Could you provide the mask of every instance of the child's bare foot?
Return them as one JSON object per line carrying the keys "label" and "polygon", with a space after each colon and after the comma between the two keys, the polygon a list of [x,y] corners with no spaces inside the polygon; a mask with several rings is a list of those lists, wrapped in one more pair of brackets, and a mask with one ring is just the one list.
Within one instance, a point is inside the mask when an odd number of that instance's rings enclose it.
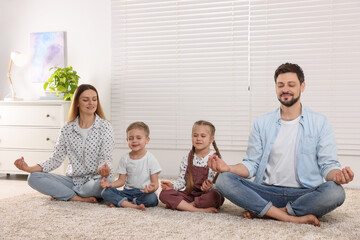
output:
{"label": "child's bare foot", "polygon": [[146,208],[144,204],[137,205],[132,203],[133,202],[123,201],[121,204],[122,207],[127,208],[132,208],[144,211],[146,210]]}
{"label": "child's bare foot", "polygon": [[144,211],[146,210],[146,208],[144,204],[139,204],[141,205],[137,205],[137,209]]}
{"label": "child's bare foot", "polygon": [[[218,213],[218,210],[216,208],[212,207],[208,208],[203,208],[204,212],[203,210],[203,212],[210,213]],[[201,209],[202,209],[202,208],[198,208]]]}
{"label": "child's bare foot", "polygon": [[98,202],[96,198],[94,197],[81,197],[77,195],[72,198],[68,200],[71,201],[76,201],[85,202],[92,203],[96,203]]}
{"label": "child's bare foot", "polygon": [[184,200],[182,200],[177,207],[177,209],[182,211],[197,212],[215,213],[218,213],[218,211],[217,209],[213,207],[205,208],[200,208],[196,207],[194,202],[189,203]]}

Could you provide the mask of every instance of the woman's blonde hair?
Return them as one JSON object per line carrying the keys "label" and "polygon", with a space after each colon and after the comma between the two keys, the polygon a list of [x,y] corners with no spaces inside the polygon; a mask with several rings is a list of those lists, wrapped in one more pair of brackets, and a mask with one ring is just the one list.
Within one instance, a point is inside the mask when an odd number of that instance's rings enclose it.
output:
{"label": "woman's blonde hair", "polygon": [[98,93],[95,87],[89,84],[80,84],[75,91],[74,96],[72,100],[71,106],[68,114],[68,118],[67,121],[69,122],[74,121],[79,114],[79,109],[78,107],[80,95],[85,91],[88,90],[92,90],[96,92],[97,96],[97,108],[95,112],[100,118],[105,119],[106,119],[102,109],[101,106]]}
{"label": "woman's blonde hair", "polygon": [[[195,148],[193,145],[192,148],[189,154],[188,159],[188,173],[186,181],[186,190],[185,190],[188,195],[191,193],[194,187],[193,176],[192,171],[194,155],[195,155]],[[200,121],[195,122],[193,126],[193,128],[196,126],[202,126],[200,125],[207,126],[210,128],[210,133],[211,137],[215,135],[215,128],[213,124],[207,121],[203,120],[198,120]],[[215,139],[212,143],[213,146],[217,156],[221,159],[221,155],[215,141]],[[213,183],[215,183],[219,173],[216,173],[216,174],[213,180]]]}

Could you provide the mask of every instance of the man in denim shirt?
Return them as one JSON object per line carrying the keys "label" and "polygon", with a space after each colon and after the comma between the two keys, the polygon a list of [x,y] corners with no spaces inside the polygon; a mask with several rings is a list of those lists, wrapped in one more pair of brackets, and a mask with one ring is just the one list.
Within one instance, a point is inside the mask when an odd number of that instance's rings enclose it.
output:
{"label": "man in denim shirt", "polygon": [[[274,75],[277,97],[281,104],[279,108],[256,119],[253,124],[249,139],[247,152],[241,164],[229,166],[221,159],[216,156],[209,157],[208,164],[214,171],[221,172],[216,183],[216,189],[225,197],[235,204],[249,211],[244,214],[244,218],[267,217],[287,222],[304,223],[320,226],[318,218],[339,206],[345,201],[345,193],[341,185],[348,183],[353,180],[354,174],[349,167],[341,168],[337,156],[337,148],[333,131],[326,117],[307,108],[301,104],[300,97],[305,88],[304,75],[302,70],[297,64],[285,63],[278,67]],[[245,179],[255,177],[253,182]]]}

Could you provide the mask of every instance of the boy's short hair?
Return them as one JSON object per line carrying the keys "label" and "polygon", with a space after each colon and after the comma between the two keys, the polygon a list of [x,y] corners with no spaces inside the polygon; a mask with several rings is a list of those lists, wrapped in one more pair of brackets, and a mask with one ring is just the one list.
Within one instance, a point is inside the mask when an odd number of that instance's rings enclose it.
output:
{"label": "boy's short hair", "polygon": [[150,132],[148,125],[143,122],[137,121],[139,122],[134,122],[129,125],[126,130],[126,134],[127,133],[131,130],[134,129],[140,129],[144,131],[147,138],[149,136]]}

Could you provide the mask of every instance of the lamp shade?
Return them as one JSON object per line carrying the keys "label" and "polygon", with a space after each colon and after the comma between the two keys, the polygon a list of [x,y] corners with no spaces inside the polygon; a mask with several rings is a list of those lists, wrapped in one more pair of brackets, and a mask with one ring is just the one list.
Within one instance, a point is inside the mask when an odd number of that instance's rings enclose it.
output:
{"label": "lamp shade", "polygon": [[26,55],[22,53],[18,52],[11,52],[11,58],[14,64],[18,66],[24,66],[27,60],[26,57]]}

